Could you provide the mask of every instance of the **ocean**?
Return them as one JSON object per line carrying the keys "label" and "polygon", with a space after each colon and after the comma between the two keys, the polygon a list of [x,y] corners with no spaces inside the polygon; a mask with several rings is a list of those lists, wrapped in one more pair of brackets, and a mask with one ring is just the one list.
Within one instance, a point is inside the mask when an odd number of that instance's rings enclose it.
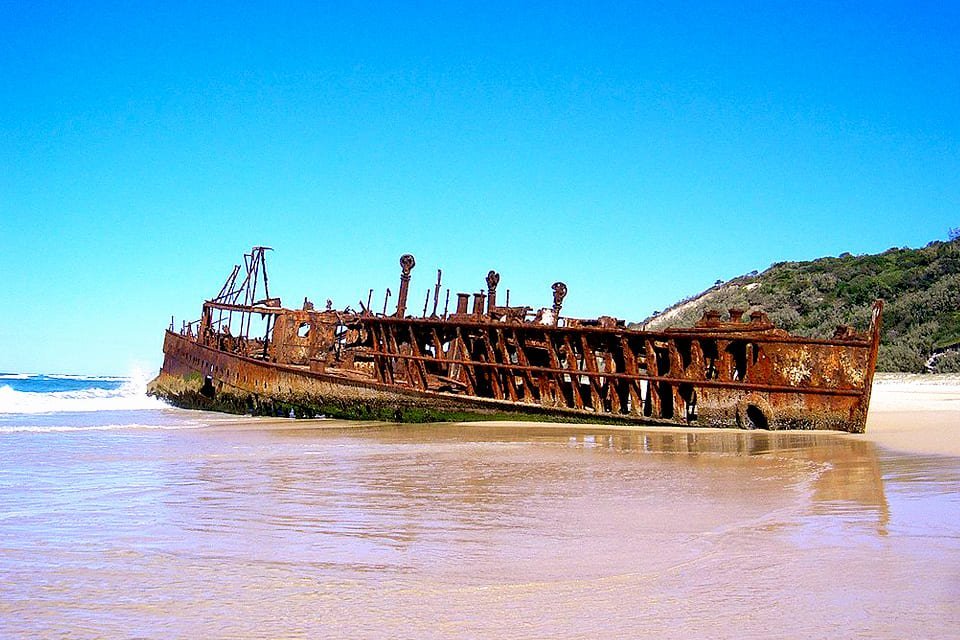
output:
{"label": "ocean", "polygon": [[200,638],[601,638],[646,637],[720,638],[901,637],[956,638],[960,623],[960,471],[956,458],[899,454],[863,440],[826,433],[702,432],[561,425],[406,425],[244,417],[174,409],[144,394],[146,376],[94,377],[0,373],[0,638]]}
{"label": "ocean", "polygon": [[0,434],[16,432],[72,432],[94,430],[165,429],[203,427],[218,416],[206,413],[202,419],[193,413],[176,410],[157,399],[146,395],[147,374],[139,372],[132,376],[86,376],[55,374],[0,373]]}

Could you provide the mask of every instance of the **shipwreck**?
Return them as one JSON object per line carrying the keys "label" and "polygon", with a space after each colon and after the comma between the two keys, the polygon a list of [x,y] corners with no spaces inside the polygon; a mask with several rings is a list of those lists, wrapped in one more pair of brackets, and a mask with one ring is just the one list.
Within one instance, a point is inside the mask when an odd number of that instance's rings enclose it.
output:
{"label": "shipwreck", "polygon": [[798,337],[774,326],[762,310],[709,311],[691,328],[652,331],[632,328],[616,318],[575,319],[561,315],[567,288],[562,282],[552,284],[552,305],[536,310],[498,300],[499,275],[491,270],[481,291],[441,295],[441,271],[427,291],[421,314],[408,311],[408,295],[415,259],[409,254],[400,257],[400,284],[392,310],[388,288],[380,312],[373,310],[373,290],[353,309],[316,308],[306,297],[300,309],[286,308],[269,291],[265,257],[266,247],[255,247],[231,273],[217,295],[203,303],[200,318],[166,330],[162,370],[148,387],[150,393],[180,407],[248,414],[423,422],[509,417],[604,423],[629,423],[763,429],[824,429],[864,432],[878,350],[882,301],[875,302],[869,328],[863,334],[843,325],[829,338]]}

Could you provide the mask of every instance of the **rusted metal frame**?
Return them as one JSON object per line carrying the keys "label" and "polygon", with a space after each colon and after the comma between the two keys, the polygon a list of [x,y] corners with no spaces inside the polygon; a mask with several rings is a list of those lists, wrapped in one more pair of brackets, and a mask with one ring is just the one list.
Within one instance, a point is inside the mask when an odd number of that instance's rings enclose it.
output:
{"label": "rusted metal frame", "polygon": [[445,353],[443,346],[443,342],[440,338],[435,327],[430,329],[431,336],[433,341],[435,357],[441,366],[439,370],[443,371],[445,376],[449,376],[450,374],[447,358],[449,354]]}
{"label": "rusted metal frame", "polygon": [[239,299],[240,292],[244,294],[244,304],[248,304],[251,270],[252,260],[256,250],[251,250],[250,254],[244,254],[244,264],[246,271],[245,278],[239,289],[234,293],[236,294],[234,300]]}
{"label": "rusted metal frame", "polygon": [[267,247],[260,247],[261,251],[261,259],[263,270],[263,272],[264,298],[267,299],[270,297],[269,290],[267,268],[265,257],[263,254],[263,250],[273,250]]}
{"label": "rusted metal frame", "polygon": [[404,353],[400,351],[400,344],[397,340],[397,334],[392,326],[386,331],[390,342],[390,347],[396,355],[398,364],[403,367],[403,372],[407,382],[407,387],[417,387],[417,379],[416,366],[409,358],[405,358]]}
{"label": "rusted metal frame", "polygon": [[[590,375],[587,380],[590,388],[592,405],[597,412],[606,412],[602,390],[602,380],[600,375]],[[592,374],[599,374],[596,361],[596,354],[588,343],[587,335],[580,333],[583,362],[583,367]]]}
{"label": "rusted metal frame", "polygon": [[266,318],[266,326],[263,341],[263,345],[261,357],[265,360],[268,358],[269,348],[270,344],[272,340],[271,327],[271,321],[273,317],[268,315]]}
{"label": "rusted metal frame", "polygon": [[[720,332],[712,331],[704,331],[648,332],[636,332],[646,338],[651,338],[657,340],[685,339],[702,340],[742,340],[754,342],[760,344],[800,344],[816,346],[868,348],[872,345],[869,340],[856,339],[836,340],[788,335],[764,335],[764,333],[739,330],[726,332]],[[582,330],[589,330],[594,328],[587,327]]]}
{"label": "rusted metal frame", "polygon": [[543,341],[551,366],[549,371],[543,372],[543,393],[548,396],[551,406],[564,406],[572,409],[572,400],[568,402],[563,391],[564,377],[568,375],[567,370],[560,362],[560,358],[551,336],[548,332],[543,332]]}
{"label": "rusted metal frame", "polygon": [[[707,332],[638,332],[626,330],[624,334],[648,339],[658,337],[669,344],[677,339],[690,339],[692,345],[701,344],[703,340],[714,340],[717,344],[719,371],[726,372],[726,378],[732,381],[732,376],[729,372],[732,366],[732,360],[726,350],[730,342],[737,340],[744,340],[757,346],[777,346],[787,344],[828,345],[856,353],[859,349],[873,345],[873,342],[850,340],[837,341],[821,340],[790,336],[765,336],[759,333],[746,331],[728,331],[724,330]],[[604,333],[602,329],[594,327],[545,327],[550,331],[562,334],[576,333],[581,334]],[[524,326],[516,323],[501,323],[477,322],[478,326],[502,324]],[[408,322],[430,322],[430,319],[402,319]],[[697,355],[691,354],[692,364],[700,361]],[[689,370],[682,375],[684,380],[691,378]],[[678,395],[680,389],[673,389]]]}
{"label": "rusted metal frame", "polygon": [[[626,373],[610,372],[598,372],[594,373],[584,370],[575,370],[581,376],[597,376],[636,381],[661,382],[671,384],[688,383],[695,387],[735,389],[745,391],[766,391],[780,393],[797,393],[839,396],[860,396],[864,392],[859,389],[842,389],[823,387],[808,387],[746,383],[688,379],[669,376],[658,376],[642,374],[635,376]],[[475,360],[447,359],[446,363],[483,368],[491,368],[525,370],[548,375],[569,375],[571,370],[563,367],[555,368],[530,366],[508,365]],[[408,355],[379,352],[380,354],[399,359],[422,359],[429,362],[434,361],[433,357]],[[378,353],[371,351],[372,356]]]}
{"label": "rusted metal frame", "polygon": [[[669,367],[671,372],[678,372],[683,373],[684,369],[678,349],[674,339],[667,340]],[[683,374],[677,377],[685,377]]]}
{"label": "rusted metal frame", "polygon": [[503,363],[511,367],[505,372],[503,382],[507,390],[511,401],[519,401],[519,396],[516,390],[516,378],[521,376],[517,376],[510,358],[509,350],[507,349],[506,340],[503,331],[499,327],[495,329],[496,342],[501,359]]}
{"label": "rusted metal frame", "polygon": [[[213,360],[204,361],[201,366],[202,373],[212,375],[216,381],[227,381],[220,375],[231,366],[230,359],[238,360],[240,365],[250,364],[261,370],[265,368],[267,373],[283,372],[336,383],[364,388],[374,385],[385,391],[390,391],[390,386],[377,382],[343,378],[339,376],[313,372],[304,366],[279,363],[265,363],[259,360],[238,354],[226,353],[212,347],[198,343],[168,331],[171,336],[185,341],[199,349],[206,351]],[[253,386],[252,391],[260,392],[259,387]]]}
{"label": "rusted metal frame", "polygon": [[319,351],[319,345],[323,338],[321,327],[321,323],[315,320],[315,315],[312,313],[307,313],[308,334],[308,340],[305,351],[308,362],[316,359]]}
{"label": "rusted metal frame", "polygon": [[214,298],[213,300],[219,300],[223,298],[227,295],[227,292],[231,290],[235,283],[240,267],[239,265],[234,265],[232,273],[228,277],[220,291]]}
{"label": "rusted metal frame", "polygon": [[[624,357],[625,373],[629,376],[634,377],[639,381],[639,369],[636,355],[630,347],[627,336],[621,334],[620,339],[621,350]],[[640,416],[643,411],[643,402],[639,386],[639,382],[632,379],[628,381],[628,392],[630,405],[629,409],[631,414]]]}
{"label": "rusted metal frame", "polygon": [[402,354],[398,343],[394,327],[388,327],[386,331],[386,335],[388,339],[389,348],[395,353],[398,361],[403,367],[405,374],[406,382],[406,386],[416,386],[415,377],[415,368],[411,361]]}
{"label": "rusted metal frame", "polygon": [[[386,350],[389,354],[388,361],[394,383],[400,384],[404,386],[410,386],[409,366],[408,361],[402,358],[394,331],[394,327],[384,327],[383,332],[384,342]],[[397,382],[398,373],[402,376],[401,380]]]}
{"label": "rusted metal frame", "polygon": [[[466,379],[465,366],[457,362],[463,357],[469,357],[462,354],[460,342],[457,336],[457,329],[455,326],[450,334],[449,346],[446,352],[447,374],[451,379],[456,379],[461,386],[469,389],[470,387]],[[470,391],[471,395],[474,392]]]}
{"label": "rusted metal frame", "polygon": [[[425,359],[418,359],[407,362],[412,362],[412,368],[417,374],[415,377],[419,386],[424,390],[428,389],[428,375],[426,369]],[[410,341],[410,345],[413,355],[419,356],[423,355],[419,347],[419,342],[412,325],[408,326]]]}
{"label": "rusted metal frame", "polygon": [[[617,378],[605,377],[597,379],[606,381],[606,399],[610,402],[611,413],[625,413],[627,412],[618,389],[619,380]],[[613,352],[613,346],[609,342],[602,348],[602,354],[604,366],[604,372],[617,373],[617,364]]]}
{"label": "rusted metal frame", "polygon": [[872,385],[877,361],[880,342],[881,322],[882,311],[884,304],[883,300],[875,300],[873,307],[869,330],[871,338],[869,350],[867,356],[867,374],[863,382],[864,388],[857,410],[859,414],[857,421],[861,425],[865,424],[866,418],[866,408],[869,404],[872,391]]}
{"label": "rusted metal frame", "polygon": [[[244,264],[246,271],[244,280],[240,286],[218,296],[218,299],[228,299],[235,304],[239,298],[240,294],[244,293],[244,306],[250,307],[255,300],[255,292],[259,279],[258,275],[261,262],[265,269],[265,261],[264,252],[269,247],[253,247],[249,254],[244,254]],[[239,270],[239,265],[234,268]],[[251,284],[251,276],[254,278]],[[237,333],[242,333],[242,329]],[[225,284],[224,289],[228,286]]]}
{"label": "rusted metal frame", "polygon": [[244,312],[249,312],[267,315],[283,315],[291,312],[287,309],[278,307],[254,306],[232,304],[214,301],[207,301],[203,304],[212,309],[216,309],[225,311]]}
{"label": "rusted metal frame", "polygon": [[[613,373],[617,371],[609,346],[606,342],[608,336],[598,336],[599,340],[594,341],[594,347],[589,343],[584,333],[584,350],[590,352],[590,356],[588,370],[600,374],[596,376],[590,376],[588,379],[594,387],[602,403],[610,403],[610,413],[620,413],[619,403],[615,399],[616,391],[613,379],[603,375],[608,372]],[[602,361],[603,370],[599,369],[598,359]]]}
{"label": "rusted metal frame", "polygon": [[[484,351],[487,361],[502,364],[509,366],[509,361],[501,361],[499,348],[494,347],[491,337],[491,329],[484,329],[479,331],[484,347]],[[506,399],[507,394],[504,388],[509,386],[504,383],[505,375],[504,370],[498,367],[487,370],[491,380],[491,385],[494,389],[494,394],[497,399]]]}
{"label": "rusted metal frame", "polygon": [[524,393],[525,397],[541,402],[540,386],[536,384],[531,374],[531,370],[527,356],[525,343],[515,327],[510,327],[516,349],[518,366],[514,369],[521,372],[521,377],[524,387]]}
{"label": "rusted metal frame", "polygon": [[515,326],[506,327],[505,336],[508,332],[509,336],[507,343],[512,344],[515,350],[516,358],[517,362],[514,371],[519,377],[521,382],[523,397],[529,401],[540,402],[540,388],[538,382],[527,367],[530,366],[526,351],[526,346],[522,337]]}
{"label": "rusted metal frame", "polygon": [[477,378],[482,377],[487,381],[492,397],[498,400],[504,399],[499,379],[499,371],[494,367],[488,367],[483,365],[490,364],[499,364],[496,359],[488,340],[484,330],[475,329],[476,333],[470,333],[471,342],[475,347],[478,343],[482,343],[483,351],[476,356],[481,364],[473,369]]}
{"label": "rusted metal frame", "polygon": [[[464,373],[465,382],[467,389],[468,395],[476,395],[476,380],[474,368],[475,364],[472,358],[469,360],[457,360],[457,363],[461,365],[461,368]],[[457,325],[455,338],[456,352],[464,355],[470,357],[470,353],[462,334],[461,328]]]}
{"label": "rusted metal frame", "polygon": [[216,322],[211,324],[211,328],[216,327],[215,333],[218,334],[222,332],[222,327],[224,320],[224,311],[220,308],[217,318]]}
{"label": "rusted metal frame", "polygon": [[566,353],[566,357],[567,367],[570,371],[571,385],[573,400],[575,408],[582,410],[585,406],[580,388],[580,372],[583,371],[577,362],[576,355],[570,342],[569,335],[564,333],[562,347]]}
{"label": "rusted metal frame", "polygon": [[542,334],[551,365],[551,371],[544,371],[543,379],[544,383],[540,394],[549,396],[550,401],[553,406],[563,405],[569,407],[562,392],[563,379],[566,369],[562,367],[556,348],[553,342],[551,334],[548,330],[544,329]]}
{"label": "rusted metal frame", "polygon": [[[646,403],[650,405],[650,417],[661,418],[661,405],[660,390],[657,383],[648,378]],[[659,377],[659,371],[653,339],[644,339],[645,361],[647,375],[655,378]]]}
{"label": "rusted metal frame", "polygon": [[696,374],[692,377],[697,380],[705,379],[706,373],[706,366],[704,354],[700,340],[694,338],[691,342],[691,361],[689,369]]}
{"label": "rusted metal frame", "polygon": [[[840,340],[787,335],[767,335],[762,331],[751,331],[748,324],[743,324],[742,328],[732,329],[649,331],[621,328],[624,334],[637,337],[641,339],[670,340],[678,338],[687,339],[748,340],[759,343],[780,343],[803,344],[842,347],[859,347],[869,349],[872,345],[871,339],[853,339]],[[559,334],[570,333],[590,333],[609,335],[610,329],[593,326],[559,327],[555,326],[532,325],[538,329],[546,329]],[[441,319],[423,318],[397,318],[388,316],[376,318],[377,322],[392,323],[419,323],[441,325],[445,322]],[[477,327],[498,326],[532,326],[524,323],[509,323],[481,320],[475,323]]]}
{"label": "rusted metal frame", "polygon": [[[704,388],[722,389],[742,391],[755,391],[785,394],[797,394],[844,397],[861,397],[864,392],[860,389],[778,385],[773,385],[758,383],[743,383],[734,381],[702,380],[687,378],[679,378],[668,375],[658,376],[640,374],[639,376],[616,372],[599,372],[593,373],[585,370],[573,371],[569,368],[525,367],[514,365],[514,370],[528,370],[532,372],[545,374],[544,377],[569,375],[573,373],[588,377],[608,377],[636,384],[642,381],[648,382],[648,387],[660,388],[655,385],[661,383],[672,386],[683,384],[688,384],[695,389]],[[504,365],[480,361],[453,361],[478,367],[509,369]]]}
{"label": "rusted metal frame", "polygon": [[[484,373],[490,381],[493,394],[497,400],[501,400],[505,399],[500,376],[500,369],[499,368],[486,369]],[[488,362],[493,363],[498,363],[495,352],[491,343],[488,330],[484,329],[480,331]]]}
{"label": "rusted metal frame", "polygon": [[[434,342],[437,361],[443,374],[440,379],[456,385],[470,394],[475,396],[475,387],[464,372],[465,366],[459,361],[460,347],[456,334],[448,327],[443,327],[446,337],[442,338],[436,327],[431,327],[431,332]],[[443,346],[445,341],[448,345],[445,350]]]}
{"label": "rusted metal frame", "polygon": [[[670,371],[679,373],[679,375],[670,376],[685,379],[687,376],[675,339],[668,340],[668,354],[670,365]],[[680,385],[672,385],[672,389],[674,412],[675,417],[678,411],[678,407],[682,407],[684,416],[687,410],[686,403],[680,392]]]}
{"label": "rusted metal frame", "polygon": [[717,367],[720,377],[726,381],[735,381],[733,376],[735,369],[734,360],[733,355],[727,350],[734,340],[729,340],[721,339],[717,341]]}
{"label": "rusted metal frame", "polygon": [[391,364],[390,356],[387,352],[388,348],[384,335],[385,328],[381,326],[377,327],[371,324],[368,328],[374,348],[370,351],[374,358],[374,367],[380,381],[389,384],[395,384],[395,378]]}
{"label": "rusted metal frame", "polygon": [[[259,279],[259,270],[260,264],[263,260],[263,254],[262,250],[255,250],[251,252],[252,266],[248,266],[248,272],[247,281],[249,282],[252,274],[252,283],[247,286],[245,293],[244,304],[248,309],[256,299],[255,293]],[[248,337],[250,322],[252,316],[247,312],[241,315],[241,326],[238,333]]]}
{"label": "rusted metal frame", "polygon": [[512,359],[506,341],[506,337],[499,327],[495,329],[487,332],[493,345],[498,361],[504,364],[507,368],[502,370],[498,369],[500,373],[501,385],[504,390],[511,401],[516,402],[520,400],[521,395],[517,390],[517,382],[518,372],[513,368],[515,364]]}
{"label": "rusted metal frame", "polygon": [[685,402],[685,416],[689,422],[693,413],[698,403],[697,390],[697,386],[693,381],[699,382],[706,380],[706,364],[702,345],[700,340],[692,339],[690,342],[690,363],[688,367],[684,372],[684,377],[692,379],[691,385],[693,388],[691,395],[690,402]]}

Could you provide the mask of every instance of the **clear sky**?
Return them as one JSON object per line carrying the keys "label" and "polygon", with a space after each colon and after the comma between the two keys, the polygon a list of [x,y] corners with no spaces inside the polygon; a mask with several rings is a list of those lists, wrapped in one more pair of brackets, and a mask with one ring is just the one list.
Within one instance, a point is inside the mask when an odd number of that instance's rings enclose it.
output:
{"label": "clear sky", "polygon": [[612,315],[634,321],[714,283],[782,261],[925,245],[960,224],[960,2],[593,2],[154,3],[3,2],[0,7],[0,267],[5,302],[0,321],[0,371],[124,374],[134,366],[158,369],[166,324],[198,317],[202,300],[215,294],[235,262],[254,244],[268,245],[272,292],[294,307],[306,296],[343,307],[397,286],[400,253],[417,256],[409,308],[418,312],[439,266],[454,291],[480,291],[486,271],[497,268],[514,305],[548,306],[556,279],[570,286],[564,312],[576,316]]}

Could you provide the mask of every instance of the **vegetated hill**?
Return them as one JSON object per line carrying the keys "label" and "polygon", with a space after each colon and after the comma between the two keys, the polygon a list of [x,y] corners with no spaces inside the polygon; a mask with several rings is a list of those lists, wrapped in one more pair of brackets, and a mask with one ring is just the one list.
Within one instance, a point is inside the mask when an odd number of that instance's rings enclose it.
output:
{"label": "vegetated hill", "polygon": [[765,310],[773,322],[795,334],[813,337],[830,337],[838,324],[847,324],[863,332],[869,325],[872,303],[877,297],[885,300],[882,322],[882,336],[878,367],[882,371],[921,372],[960,372],[960,233],[952,229],[950,242],[935,241],[920,249],[891,249],[877,255],[827,257],[807,262],[784,262],[775,264],[765,271],[735,278],[679,303],[645,321],[648,329],[691,326],[708,309],[724,310],[734,307]]}

